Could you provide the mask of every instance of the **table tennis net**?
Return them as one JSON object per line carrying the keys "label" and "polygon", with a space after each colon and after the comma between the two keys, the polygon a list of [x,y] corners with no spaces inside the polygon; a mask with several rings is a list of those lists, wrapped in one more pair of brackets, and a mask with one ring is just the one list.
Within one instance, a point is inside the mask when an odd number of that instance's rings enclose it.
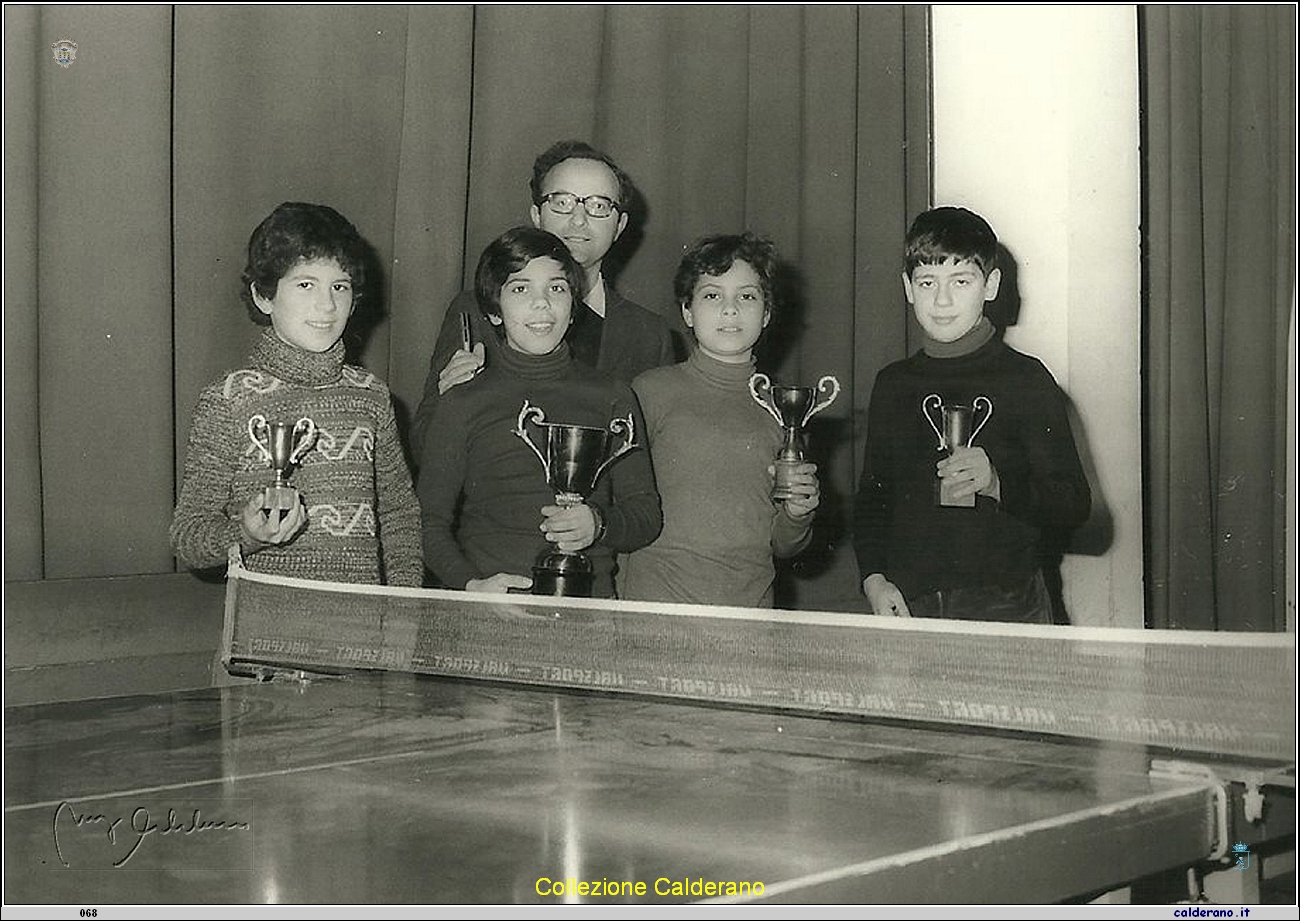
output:
{"label": "table tennis net", "polygon": [[281,669],[328,671],[374,669],[706,702],[710,704],[1009,730],[1150,745],[1169,750],[1287,761],[1295,760],[1295,644],[1293,635],[1079,628],[896,619],[840,613],[742,609],[361,586],[287,578],[251,572],[232,558],[228,580],[222,657],[231,673],[265,674]]}

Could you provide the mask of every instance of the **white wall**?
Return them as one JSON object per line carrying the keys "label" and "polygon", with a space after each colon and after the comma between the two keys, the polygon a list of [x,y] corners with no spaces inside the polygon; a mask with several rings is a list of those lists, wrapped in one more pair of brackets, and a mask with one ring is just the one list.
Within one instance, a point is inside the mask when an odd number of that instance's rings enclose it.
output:
{"label": "white wall", "polygon": [[1288,436],[1286,484],[1286,578],[1287,592],[1285,614],[1286,631],[1296,632],[1297,550],[1297,498],[1296,494],[1297,472],[1297,355],[1296,298],[1293,291],[1290,321],[1288,373]]}
{"label": "white wall", "polygon": [[1022,301],[1018,323],[1007,331],[1007,343],[1044,361],[1079,411],[1076,435],[1093,475],[1094,517],[1078,535],[1062,567],[1066,604],[1076,625],[1143,626],[1140,411],[1140,210],[1136,11],[1134,6],[938,6],[933,7],[934,153],[934,203],[967,206],[987,217],[1017,262]]}

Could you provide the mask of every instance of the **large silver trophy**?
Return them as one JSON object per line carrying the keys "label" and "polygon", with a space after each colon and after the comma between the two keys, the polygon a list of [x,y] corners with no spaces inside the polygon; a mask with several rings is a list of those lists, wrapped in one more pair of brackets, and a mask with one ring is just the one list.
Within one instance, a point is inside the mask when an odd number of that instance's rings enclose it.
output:
{"label": "large silver trophy", "polygon": [[[776,456],[774,484],[771,495],[774,502],[792,498],[791,479],[794,469],[804,462],[802,446],[803,429],[814,415],[832,404],[840,392],[840,385],[833,375],[824,375],[815,388],[773,385],[767,375],[758,371],[749,379],[749,390],[754,400],[771,414],[782,428],[784,441]],[[817,395],[830,393],[823,402],[817,402]]]}
{"label": "large silver trophy", "polygon": [[262,510],[269,516],[276,515],[282,520],[298,502],[298,491],[288,483],[289,474],[315,442],[316,427],[312,419],[304,416],[292,424],[285,422],[269,422],[262,414],[256,414],[248,420],[248,432],[251,440],[274,471],[274,482],[267,488]]}
{"label": "large silver trophy", "polygon": [[[958,404],[945,405],[940,395],[932,393],[923,398],[921,406],[922,413],[938,438],[938,450],[950,454],[959,447],[969,447],[993,414],[993,404],[987,396],[977,396],[970,405]],[[952,494],[952,488],[940,477],[936,484],[936,503],[942,506],[955,507],[974,507],[977,501],[974,494],[956,499]],[[983,415],[979,422],[975,421],[982,409]]]}
{"label": "large silver trophy", "polygon": [[[632,415],[614,419],[604,428],[546,422],[543,409],[524,400],[514,433],[521,438],[541,461],[547,482],[556,491],[555,502],[562,508],[584,503],[594,490],[597,479],[612,462],[637,447]],[[533,567],[533,594],[590,597],[594,570],[590,560],[582,551],[565,551],[552,547],[540,553]],[[544,451],[529,436],[526,425],[530,422],[542,430]],[[622,445],[611,451],[613,437],[623,437]]]}

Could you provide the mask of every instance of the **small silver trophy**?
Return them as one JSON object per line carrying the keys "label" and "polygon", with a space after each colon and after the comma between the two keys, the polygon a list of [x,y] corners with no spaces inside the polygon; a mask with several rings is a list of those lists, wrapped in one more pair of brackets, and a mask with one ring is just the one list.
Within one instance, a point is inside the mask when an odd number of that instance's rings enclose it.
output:
{"label": "small silver trophy", "polygon": [[[555,502],[563,508],[584,503],[594,490],[597,479],[612,462],[635,448],[633,419],[631,415],[611,420],[606,429],[546,422],[544,411],[524,400],[514,433],[524,441],[542,463],[548,485],[556,490]],[[564,551],[552,547],[540,553],[533,566],[533,594],[590,597],[593,581],[593,569],[590,559],[582,551]],[[543,430],[545,450],[540,449],[529,436],[526,425],[530,421]],[[622,445],[611,451],[611,438],[620,435],[624,440]]]}
{"label": "small silver trophy", "polygon": [[[752,398],[772,415],[783,429],[784,443],[776,455],[774,485],[771,495],[774,502],[792,498],[791,479],[794,469],[805,461],[802,446],[802,430],[813,416],[832,404],[840,392],[840,385],[833,375],[824,375],[815,388],[773,385],[767,375],[758,371],[749,379],[749,388]],[[823,402],[817,403],[817,393],[826,394],[830,394]]]}
{"label": "small silver trophy", "polygon": [[274,482],[267,488],[263,508],[268,517],[276,513],[281,520],[297,505],[298,491],[288,483],[289,474],[315,442],[316,426],[310,417],[300,418],[296,423],[270,422],[260,413],[249,418],[248,431],[250,438],[274,471]]}
{"label": "small silver trophy", "polygon": [[[938,438],[937,450],[950,454],[958,447],[969,447],[993,414],[993,404],[987,396],[976,396],[971,405],[961,404],[945,405],[940,395],[932,393],[926,396],[921,403],[922,413]],[[936,500],[939,505],[953,507],[974,507],[977,501],[974,494],[959,499],[952,496],[952,490],[941,477],[936,484]],[[974,420],[983,408],[983,417],[977,424]]]}

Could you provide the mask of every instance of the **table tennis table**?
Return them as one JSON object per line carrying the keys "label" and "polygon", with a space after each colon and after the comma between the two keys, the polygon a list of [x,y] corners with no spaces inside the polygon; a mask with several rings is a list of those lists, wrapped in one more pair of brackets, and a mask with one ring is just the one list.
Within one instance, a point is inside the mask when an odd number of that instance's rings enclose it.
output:
{"label": "table tennis table", "polygon": [[[1025,703],[963,709],[939,720],[861,688],[812,694],[807,672],[777,704],[763,697],[759,673],[772,677],[761,637],[786,628],[778,613],[666,610],[596,602],[392,590],[401,611],[436,612],[433,627],[389,612],[371,624],[370,641],[329,642],[323,662],[312,650],[340,629],[327,612],[309,629],[272,594],[272,616],[239,615],[230,598],[257,581],[236,570],[227,597],[223,658],[227,668],[274,679],[5,708],[5,899],[7,903],[669,904],[694,902],[925,904],[1074,902],[1160,874],[1230,867],[1236,843],[1257,859],[1294,844],[1294,677],[1290,713],[1264,720],[1287,737],[1219,753],[1140,741],[1127,734],[1164,731],[1177,720],[1112,721],[1109,733],[1061,731],[1067,714],[1045,728]],[[961,630],[891,624],[861,640],[877,650],[922,633],[975,643]],[[652,649],[621,636],[610,644],[611,617],[654,640]],[[1267,645],[1294,671],[1294,638],[1275,636]],[[923,658],[897,665],[925,685],[934,666]],[[635,686],[640,665],[651,661],[660,681]],[[705,659],[724,677],[689,679]],[[563,656],[538,632],[559,629]],[[816,615],[790,615],[803,637]],[[302,598],[301,584],[266,586]],[[826,668],[861,669],[849,655]],[[827,615],[839,631],[862,629]],[[307,597],[304,612],[330,608]],[[1214,743],[1215,732],[1182,728]],[[847,642],[832,630],[827,650]]]}

